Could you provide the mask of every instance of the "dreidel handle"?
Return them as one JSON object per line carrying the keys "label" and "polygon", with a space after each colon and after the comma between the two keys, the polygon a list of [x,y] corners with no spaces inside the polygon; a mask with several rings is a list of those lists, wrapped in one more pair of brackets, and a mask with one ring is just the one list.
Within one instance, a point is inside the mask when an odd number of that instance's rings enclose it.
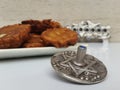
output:
{"label": "dreidel handle", "polygon": [[75,59],[74,63],[79,66],[84,66],[85,65],[84,60],[84,56],[85,58],[87,48],[86,47],[81,45],[81,46],[78,47],[77,52],[76,61]]}

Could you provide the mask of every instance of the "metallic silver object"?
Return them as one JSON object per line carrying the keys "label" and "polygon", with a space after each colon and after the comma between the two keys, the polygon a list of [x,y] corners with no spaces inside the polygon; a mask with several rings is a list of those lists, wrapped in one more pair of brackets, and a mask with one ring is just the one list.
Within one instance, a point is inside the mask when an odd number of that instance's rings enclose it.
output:
{"label": "metallic silver object", "polygon": [[80,66],[84,66],[85,62],[84,64],[84,58],[86,54],[86,47],[82,46],[79,46],[77,52],[76,60],[72,61],[77,65]]}
{"label": "metallic silver object", "polygon": [[52,56],[51,61],[51,63],[56,72],[63,77],[69,80],[77,83],[86,84],[93,84],[101,82],[104,80],[107,74],[107,70],[104,64],[96,58],[94,56],[87,54],[86,53],[86,49],[88,49],[84,46],[79,46],[78,49],[77,53],[74,51],[66,51],[58,53],[56,53],[56,54]]}
{"label": "metallic silver object", "polygon": [[77,32],[79,37],[79,41],[82,42],[87,42],[85,41],[89,42],[93,41],[94,42],[98,41],[102,41],[106,39],[109,39],[111,37],[110,32],[110,30],[108,30],[112,27],[108,26],[103,26],[99,23],[93,23],[90,21],[83,21],[77,24],[67,25],[66,27],[72,30]]}

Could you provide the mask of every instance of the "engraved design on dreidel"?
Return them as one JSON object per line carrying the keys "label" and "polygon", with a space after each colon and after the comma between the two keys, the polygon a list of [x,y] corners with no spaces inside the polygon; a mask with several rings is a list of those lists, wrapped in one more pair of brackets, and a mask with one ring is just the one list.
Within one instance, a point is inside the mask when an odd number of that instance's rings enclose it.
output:
{"label": "engraved design on dreidel", "polygon": [[79,66],[84,66],[85,65],[84,60],[84,56],[85,58],[87,48],[86,47],[81,45],[81,46],[78,47],[76,59],[74,60],[74,64],[78,65]]}
{"label": "engraved design on dreidel", "polygon": [[99,60],[93,56],[88,54],[86,54],[87,47],[83,46],[79,46],[78,49],[77,53],[74,51],[65,51],[57,53],[56,54],[52,56],[51,61],[51,63],[53,67],[58,74],[67,79],[74,82],[85,84],[93,84],[101,82],[104,80],[107,74],[107,70],[104,64]]}

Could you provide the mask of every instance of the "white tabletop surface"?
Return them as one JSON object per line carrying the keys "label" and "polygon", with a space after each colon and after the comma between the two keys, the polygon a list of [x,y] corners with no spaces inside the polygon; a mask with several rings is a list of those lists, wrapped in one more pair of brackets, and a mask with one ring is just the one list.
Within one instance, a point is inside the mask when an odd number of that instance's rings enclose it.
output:
{"label": "white tabletop surface", "polygon": [[0,63],[0,90],[120,90],[120,69],[119,71],[120,65],[120,59],[119,61],[120,56],[119,51],[120,53],[120,43],[112,43],[108,44],[88,44],[88,52],[86,52],[95,56],[102,61],[106,66],[108,70],[108,74],[106,80],[98,84],[91,85],[87,85],[75,84],[69,82],[59,77],[54,71],[51,65],[50,60],[51,56],[35,57],[23,58],[15,59],[11,59],[1,60]]}

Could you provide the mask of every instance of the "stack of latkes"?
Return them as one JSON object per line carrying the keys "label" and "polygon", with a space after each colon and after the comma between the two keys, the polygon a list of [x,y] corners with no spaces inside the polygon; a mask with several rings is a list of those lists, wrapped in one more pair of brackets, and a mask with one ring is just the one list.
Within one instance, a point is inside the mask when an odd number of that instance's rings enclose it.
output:
{"label": "stack of latkes", "polygon": [[76,32],[66,28],[63,28],[59,22],[52,21],[51,19],[46,19],[41,21],[39,20],[25,20],[20,23],[22,24],[18,24],[5,26],[1,28],[0,29],[0,49],[15,48],[24,48],[22,47],[26,48],[37,47],[42,47],[53,46],[58,48],[61,47],[67,47],[67,46],[76,44],[78,40],[78,36]]}

